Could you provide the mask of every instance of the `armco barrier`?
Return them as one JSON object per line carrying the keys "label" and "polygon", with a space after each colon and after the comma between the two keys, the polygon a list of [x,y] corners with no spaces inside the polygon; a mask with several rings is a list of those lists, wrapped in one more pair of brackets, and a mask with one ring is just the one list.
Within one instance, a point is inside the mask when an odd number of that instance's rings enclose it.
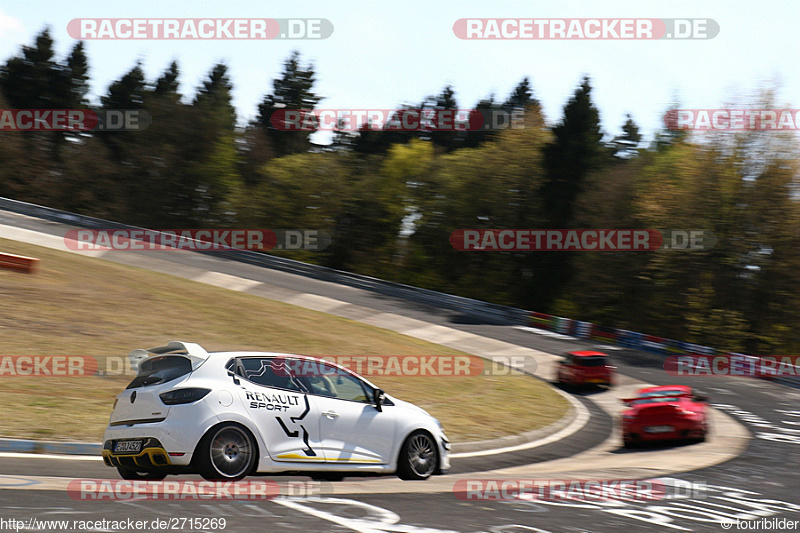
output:
{"label": "armco barrier", "polygon": [[530,325],[540,328],[571,335],[581,339],[587,339],[617,344],[634,349],[669,355],[675,353],[691,353],[709,355],[726,354],[713,348],[664,338],[618,328],[603,327],[589,322],[584,322],[537,312],[531,312],[529,318]]}
{"label": "armco barrier", "polygon": [[[305,276],[342,285],[350,286],[429,305],[434,307],[450,309],[497,324],[527,324],[529,311],[415,287],[348,272],[333,269],[253,251],[236,249],[221,251],[196,251],[191,253],[208,254],[236,261]],[[79,227],[111,229],[147,229],[68,212],[6,198],[0,198],[0,209]]]}
{"label": "armco barrier", "polygon": [[[732,355],[749,357],[745,354],[730,352],[725,352],[709,347],[645,334],[622,329],[604,327],[593,324],[536,312],[531,312],[529,316],[529,324],[538,328],[572,335],[578,338],[616,344],[633,349],[652,352],[664,355],[681,354],[697,354],[710,356],[717,355]],[[772,381],[796,388],[800,388],[800,378],[792,376],[785,377],[774,377],[766,378]]]}
{"label": "armco barrier", "polygon": [[10,270],[28,273],[32,273],[36,271],[38,265],[39,259],[12,254],[0,253],[0,268]]}

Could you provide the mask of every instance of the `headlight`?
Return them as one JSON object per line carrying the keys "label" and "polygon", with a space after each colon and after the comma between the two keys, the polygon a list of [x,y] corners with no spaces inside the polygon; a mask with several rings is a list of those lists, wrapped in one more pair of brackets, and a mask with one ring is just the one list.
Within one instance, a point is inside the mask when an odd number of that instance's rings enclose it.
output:
{"label": "headlight", "polygon": [[443,434],[444,433],[445,433],[444,427],[438,419],[434,419],[435,422]]}
{"label": "headlight", "polygon": [[174,405],[191,403],[201,399],[209,393],[211,389],[199,388],[185,388],[181,389],[176,389],[162,393],[159,396],[162,402],[166,405]]}

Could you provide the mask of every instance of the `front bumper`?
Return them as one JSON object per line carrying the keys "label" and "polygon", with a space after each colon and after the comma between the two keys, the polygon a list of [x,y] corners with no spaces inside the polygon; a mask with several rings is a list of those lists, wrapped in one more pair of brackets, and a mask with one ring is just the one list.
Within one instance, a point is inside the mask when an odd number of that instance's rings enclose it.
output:
{"label": "front bumper", "polygon": [[575,381],[575,385],[588,386],[605,386],[609,387],[613,386],[613,377],[608,375],[584,375],[580,376],[576,376]]}
{"label": "front bumper", "polygon": [[438,439],[439,447],[439,457],[440,455],[439,467],[437,471],[438,474],[446,474],[450,469],[450,461],[449,457],[451,446],[449,441],[445,435],[441,434]]}

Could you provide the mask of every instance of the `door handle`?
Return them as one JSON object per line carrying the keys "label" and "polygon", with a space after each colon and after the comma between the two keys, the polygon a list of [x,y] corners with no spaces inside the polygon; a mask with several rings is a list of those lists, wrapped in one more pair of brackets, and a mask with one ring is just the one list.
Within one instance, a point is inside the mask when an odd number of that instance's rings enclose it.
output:
{"label": "door handle", "polygon": [[330,419],[335,419],[339,417],[339,414],[334,411],[325,411],[320,414]]}

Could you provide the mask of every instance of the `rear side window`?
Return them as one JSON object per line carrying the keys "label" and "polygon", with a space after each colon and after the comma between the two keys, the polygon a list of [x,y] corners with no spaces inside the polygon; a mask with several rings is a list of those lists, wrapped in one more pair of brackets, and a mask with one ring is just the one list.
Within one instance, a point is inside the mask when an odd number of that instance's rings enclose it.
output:
{"label": "rear side window", "polygon": [[242,369],[246,379],[262,386],[287,390],[298,392],[303,392],[303,388],[295,377],[293,372],[288,363],[286,358],[241,358]]}
{"label": "rear side window", "polygon": [[594,367],[603,366],[607,364],[609,360],[605,357],[582,357],[576,358],[577,363],[579,366],[590,367]]}
{"label": "rear side window", "polygon": [[188,374],[192,371],[191,361],[185,356],[163,356],[153,357],[143,360],[139,365],[139,372],[132,382],[128,385],[127,389],[150,386],[168,382]]}

